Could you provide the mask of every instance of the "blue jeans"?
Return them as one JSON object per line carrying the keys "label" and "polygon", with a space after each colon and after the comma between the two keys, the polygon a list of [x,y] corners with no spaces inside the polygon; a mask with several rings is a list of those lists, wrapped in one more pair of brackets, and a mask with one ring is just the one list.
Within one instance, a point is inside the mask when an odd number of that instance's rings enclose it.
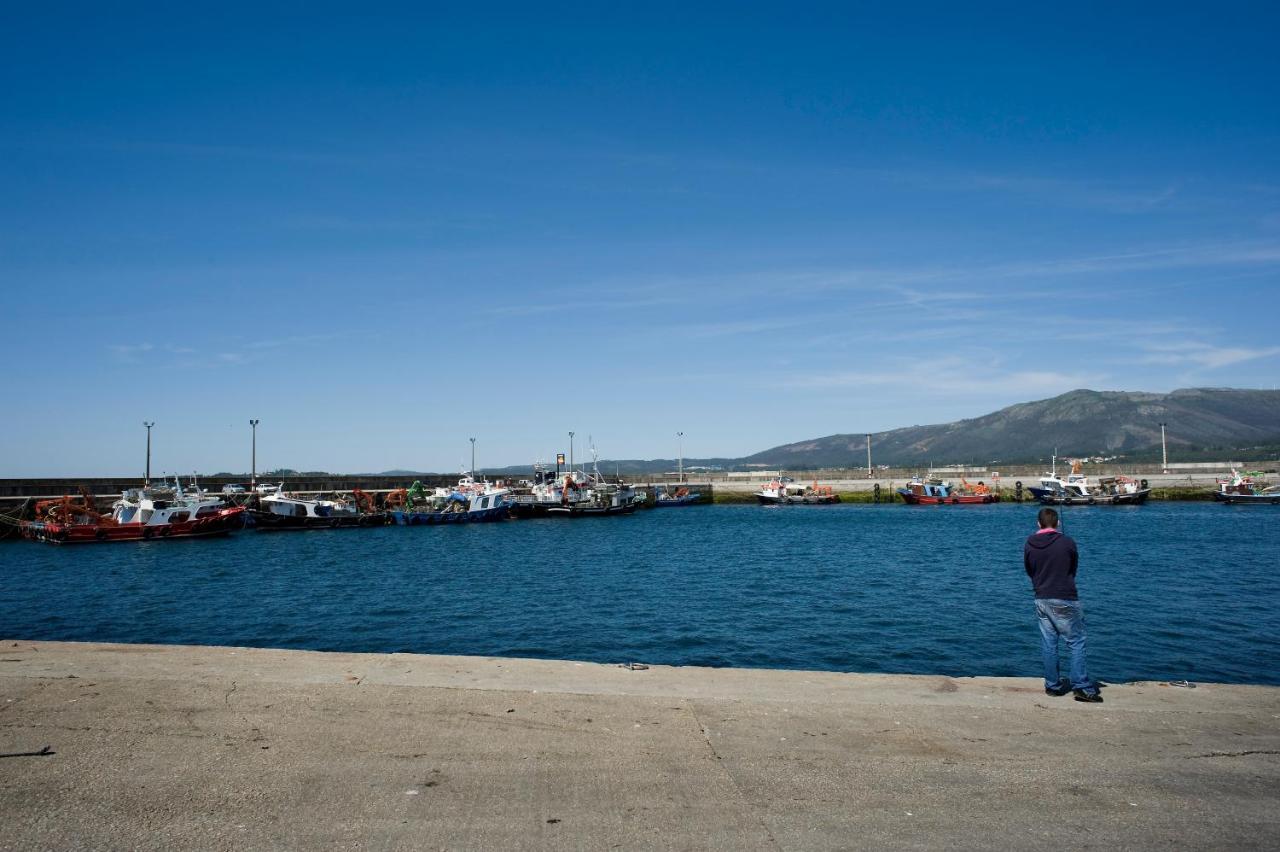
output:
{"label": "blue jeans", "polygon": [[1093,692],[1097,688],[1088,677],[1085,659],[1085,627],[1082,607],[1078,601],[1058,599],[1035,599],[1036,609],[1042,640],[1042,653],[1046,688],[1057,687],[1060,681],[1058,642],[1060,636],[1064,639],[1070,654],[1070,680],[1072,688]]}

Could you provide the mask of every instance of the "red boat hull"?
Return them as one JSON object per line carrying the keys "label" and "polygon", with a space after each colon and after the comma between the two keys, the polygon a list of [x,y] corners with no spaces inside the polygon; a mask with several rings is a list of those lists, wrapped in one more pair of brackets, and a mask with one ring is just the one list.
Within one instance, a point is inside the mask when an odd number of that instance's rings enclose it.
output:
{"label": "red boat hull", "polygon": [[29,521],[22,524],[22,535],[30,540],[64,544],[181,539],[226,534],[243,527],[245,510],[241,507],[231,507],[205,517],[170,524],[149,526],[138,523],[112,525],[104,524],[62,524],[54,522]]}
{"label": "red boat hull", "polygon": [[928,496],[922,496],[900,492],[905,502],[912,505],[973,504],[987,504],[998,502],[999,496],[994,494],[980,495],[956,495],[944,497]]}

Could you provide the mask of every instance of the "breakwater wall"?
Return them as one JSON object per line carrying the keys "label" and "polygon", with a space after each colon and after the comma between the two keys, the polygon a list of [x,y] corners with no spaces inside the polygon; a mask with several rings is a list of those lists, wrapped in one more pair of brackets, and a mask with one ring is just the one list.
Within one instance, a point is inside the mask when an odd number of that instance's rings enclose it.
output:
{"label": "breakwater wall", "polygon": [[[683,484],[702,493],[706,502],[746,502],[761,484],[777,476],[790,476],[800,483],[817,482],[831,487],[849,502],[872,502],[878,485],[883,499],[924,471],[905,469],[876,470],[871,477],[864,468],[808,471],[773,470],[746,472],[698,471],[684,476]],[[1226,462],[1209,465],[1170,466],[1167,473],[1157,466],[1116,467],[1105,465],[1085,465],[1083,471],[1093,479],[1110,475],[1124,475],[1147,480],[1155,499],[1210,499],[1218,480],[1229,477],[1232,466],[1244,470],[1245,464]],[[261,475],[257,482],[281,485],[286,492],[306,494],[344,492],[359,488],[374,495],[403,487],[417,479],[429,487],[446,487],[457,482],[456,474],[380,475],[308,474],[270,478]],[[0,478],[0,507],[22,502],[28,498],[46,499],[79,493],[82,486],[103,499],[116,497],[126,489],[141,486],[141,477]],[[1025,489],[1036,484],[1045,471],[1022,467],[995,469],[958,468],[934,468],[936,476],[953,481],[984,482],[1008,498],[1015,496],[1019,481]],[[622,476],[652,498],[655,487],[682,483],[676,473],[644,476]],[[247,477],[200,476],[200,487],[219,493],[225,485],[247,485]],[[491,474],[488,478],[513,483],[524,477],[509,474]]]}
{"label": "breakwater wall", "polygon": [[[78,495],[84,487],[95,498],[101,508],[119,497],[124,490],[142,486],[141,479],[131,477],[88,477],[83,478],[29,479],[0,479],[0,511],[16,511],[26,503],[29,508],[36,500],[55,499],[64,495]],[[280,485],[284,492],[303,495],[345,493],[357,488],[372,495],[380,502],[381,495],[406,486],[416,479],[428,487],[448,487],[457,484],[458,474],[440,474],[414,477],[343,475],[300,476],[268,479],[260,478],[259,484]],[[213,494],[222,494],[223,485],[245,485],[244,478],[209,477],[199,479],[199,486]],[[683,486],[702,495],[701,502],[713,502],[715,488],[707,482],[695,483],[686,479]],[[642,482],[633,484],[637,491],[645,495],[649,504],[653,502],[659,489],[666,487],[666,483]],[[243,503],[254,497],[250,492],[223,495],[233,502]],[[510,486],[518,484],[519,480],[490,477],[490,481],[502,481]],[[153,485],[161,480],[153,477]],[[182,481],[185,486],[188,480],[183,476]]]}
{"label": "breakwater wall", "polygon": [[[899,487],[917,475],[929,475],[929,469],[903,468],[878,468],[870,473],[864,468],[827,468],[815,470],[687,471],[682,478],[675,473],[657,474],[623,474],[622,478],[640,487],[681,483],[719,492],[752,492],[774,477],[790,476],[800,483],[815,481],[849,493]],[[1119,474],[1144,479],[1155,489],[1212,489],[1218,479],[1229,478],[1232,468],[1277,474],[1276,463],[1223,461],[1217,463],[1175,464],[1163,469],[1158,465],[1137,465],[1085,464],[1082,472],[1093,478]],[[296,493],[317,493],[349,491],[355,486],[372,493],[405,487],[415,479],[432,488],[456,484],[458,473],[405,475],[315,473],[281,477],[258,476],[258,483],[279,484],[286,491]],[[117,495],[125,489],[141,486],[140,476],[115,476],[107,477],[66,477],[0,478],[0,499],[46,498],[77,493],[82,485],[95,495]],[[1018,481],[1030,487],[1048,470],[1030,466],[974,467],[933,467],[932,474],[956,482],[963,478],[974,484],[979,481],[1004,489],[1013,489]],[[248,476],[199,476],[200,486],[216,493],[226,485],[248,485]],[[488,479],[514,482],[527,477],[529,473],[487,473]],[[1070,466],[1058,464],[1058,474],[1065,475]],[[190,475],[180,474],[185,485]]]}

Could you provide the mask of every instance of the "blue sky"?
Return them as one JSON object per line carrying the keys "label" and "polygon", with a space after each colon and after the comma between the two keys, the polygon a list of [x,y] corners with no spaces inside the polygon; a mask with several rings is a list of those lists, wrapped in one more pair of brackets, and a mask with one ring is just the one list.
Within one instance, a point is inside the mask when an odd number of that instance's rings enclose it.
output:
{"label": "blue sky", "polygon": [[741,455],[802,438],[951,420],[1081,387],[1161,391],[1187,386],[1274,387],[1280,368],[1280,68],[1276,6],[1125,7],[851,9],[845,4],[690,10],[678,5],[638,4],[622,9],[383,6],[352,16],[349,4],[227,5],[199,12],[138,4],[119,9],[52,3],[10,8],[0,38],[0,354],[10,366],[0,476],[128,474],[141,470],[144,419],[156,420],[153,470],[246,470],[250,417],[259,417],[259,466],[333,470],[457,469],[476,436],[480,466],[527,463],[565,449],[567,430],[593,437],[603,457],[674,457],[678,430],[687,456]]}

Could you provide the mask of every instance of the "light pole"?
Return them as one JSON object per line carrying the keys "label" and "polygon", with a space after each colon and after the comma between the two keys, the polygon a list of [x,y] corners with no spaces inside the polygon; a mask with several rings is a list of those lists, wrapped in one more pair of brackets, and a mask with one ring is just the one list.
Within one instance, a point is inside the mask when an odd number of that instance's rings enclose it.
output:
{"label": "light pole", "polygon": [[143,424],[147,431],[146,444],[146,459],[144,483],[148,487],[150,483],[150,468],[151,446],[151,428],[155,425],[154,421],[144,421]]}
{"label": "light pole", "polygon": [[1162,470],[1166,475],[1168,472],[1167,452],[1166,437],[1166,422],[1160,422],[1161,433],[1162,453]]}
{"label": "light pole", "polygon": [[568,432],[569,442],[569,469],[572,474],[574,461],[573,462],[574,448],[573,443],[575,434],[572,430]]}
{"label": "light pole", "polygon": [[867,434],[867,477],[872,479],[871,439],[871,434]]}
{"label": "light pole", "polygon": [[682,444],[683,432],[677,432],[678,444],[678,455],[679,459],[678,466],[678,474],[680,483],[683,483],[683,465]]}
{"label": "light pole", "polygon": [[256,427],[260,422],[259,418],[250,420],[252,438],[251,443],[251,477],[250,490],[256,489]]}
{"label": "light pole", "polygon": [[473,479],[475,475],[475,444],[476,440],[475,436],[470,438],[471,448],[471,468],[470,472]]}

